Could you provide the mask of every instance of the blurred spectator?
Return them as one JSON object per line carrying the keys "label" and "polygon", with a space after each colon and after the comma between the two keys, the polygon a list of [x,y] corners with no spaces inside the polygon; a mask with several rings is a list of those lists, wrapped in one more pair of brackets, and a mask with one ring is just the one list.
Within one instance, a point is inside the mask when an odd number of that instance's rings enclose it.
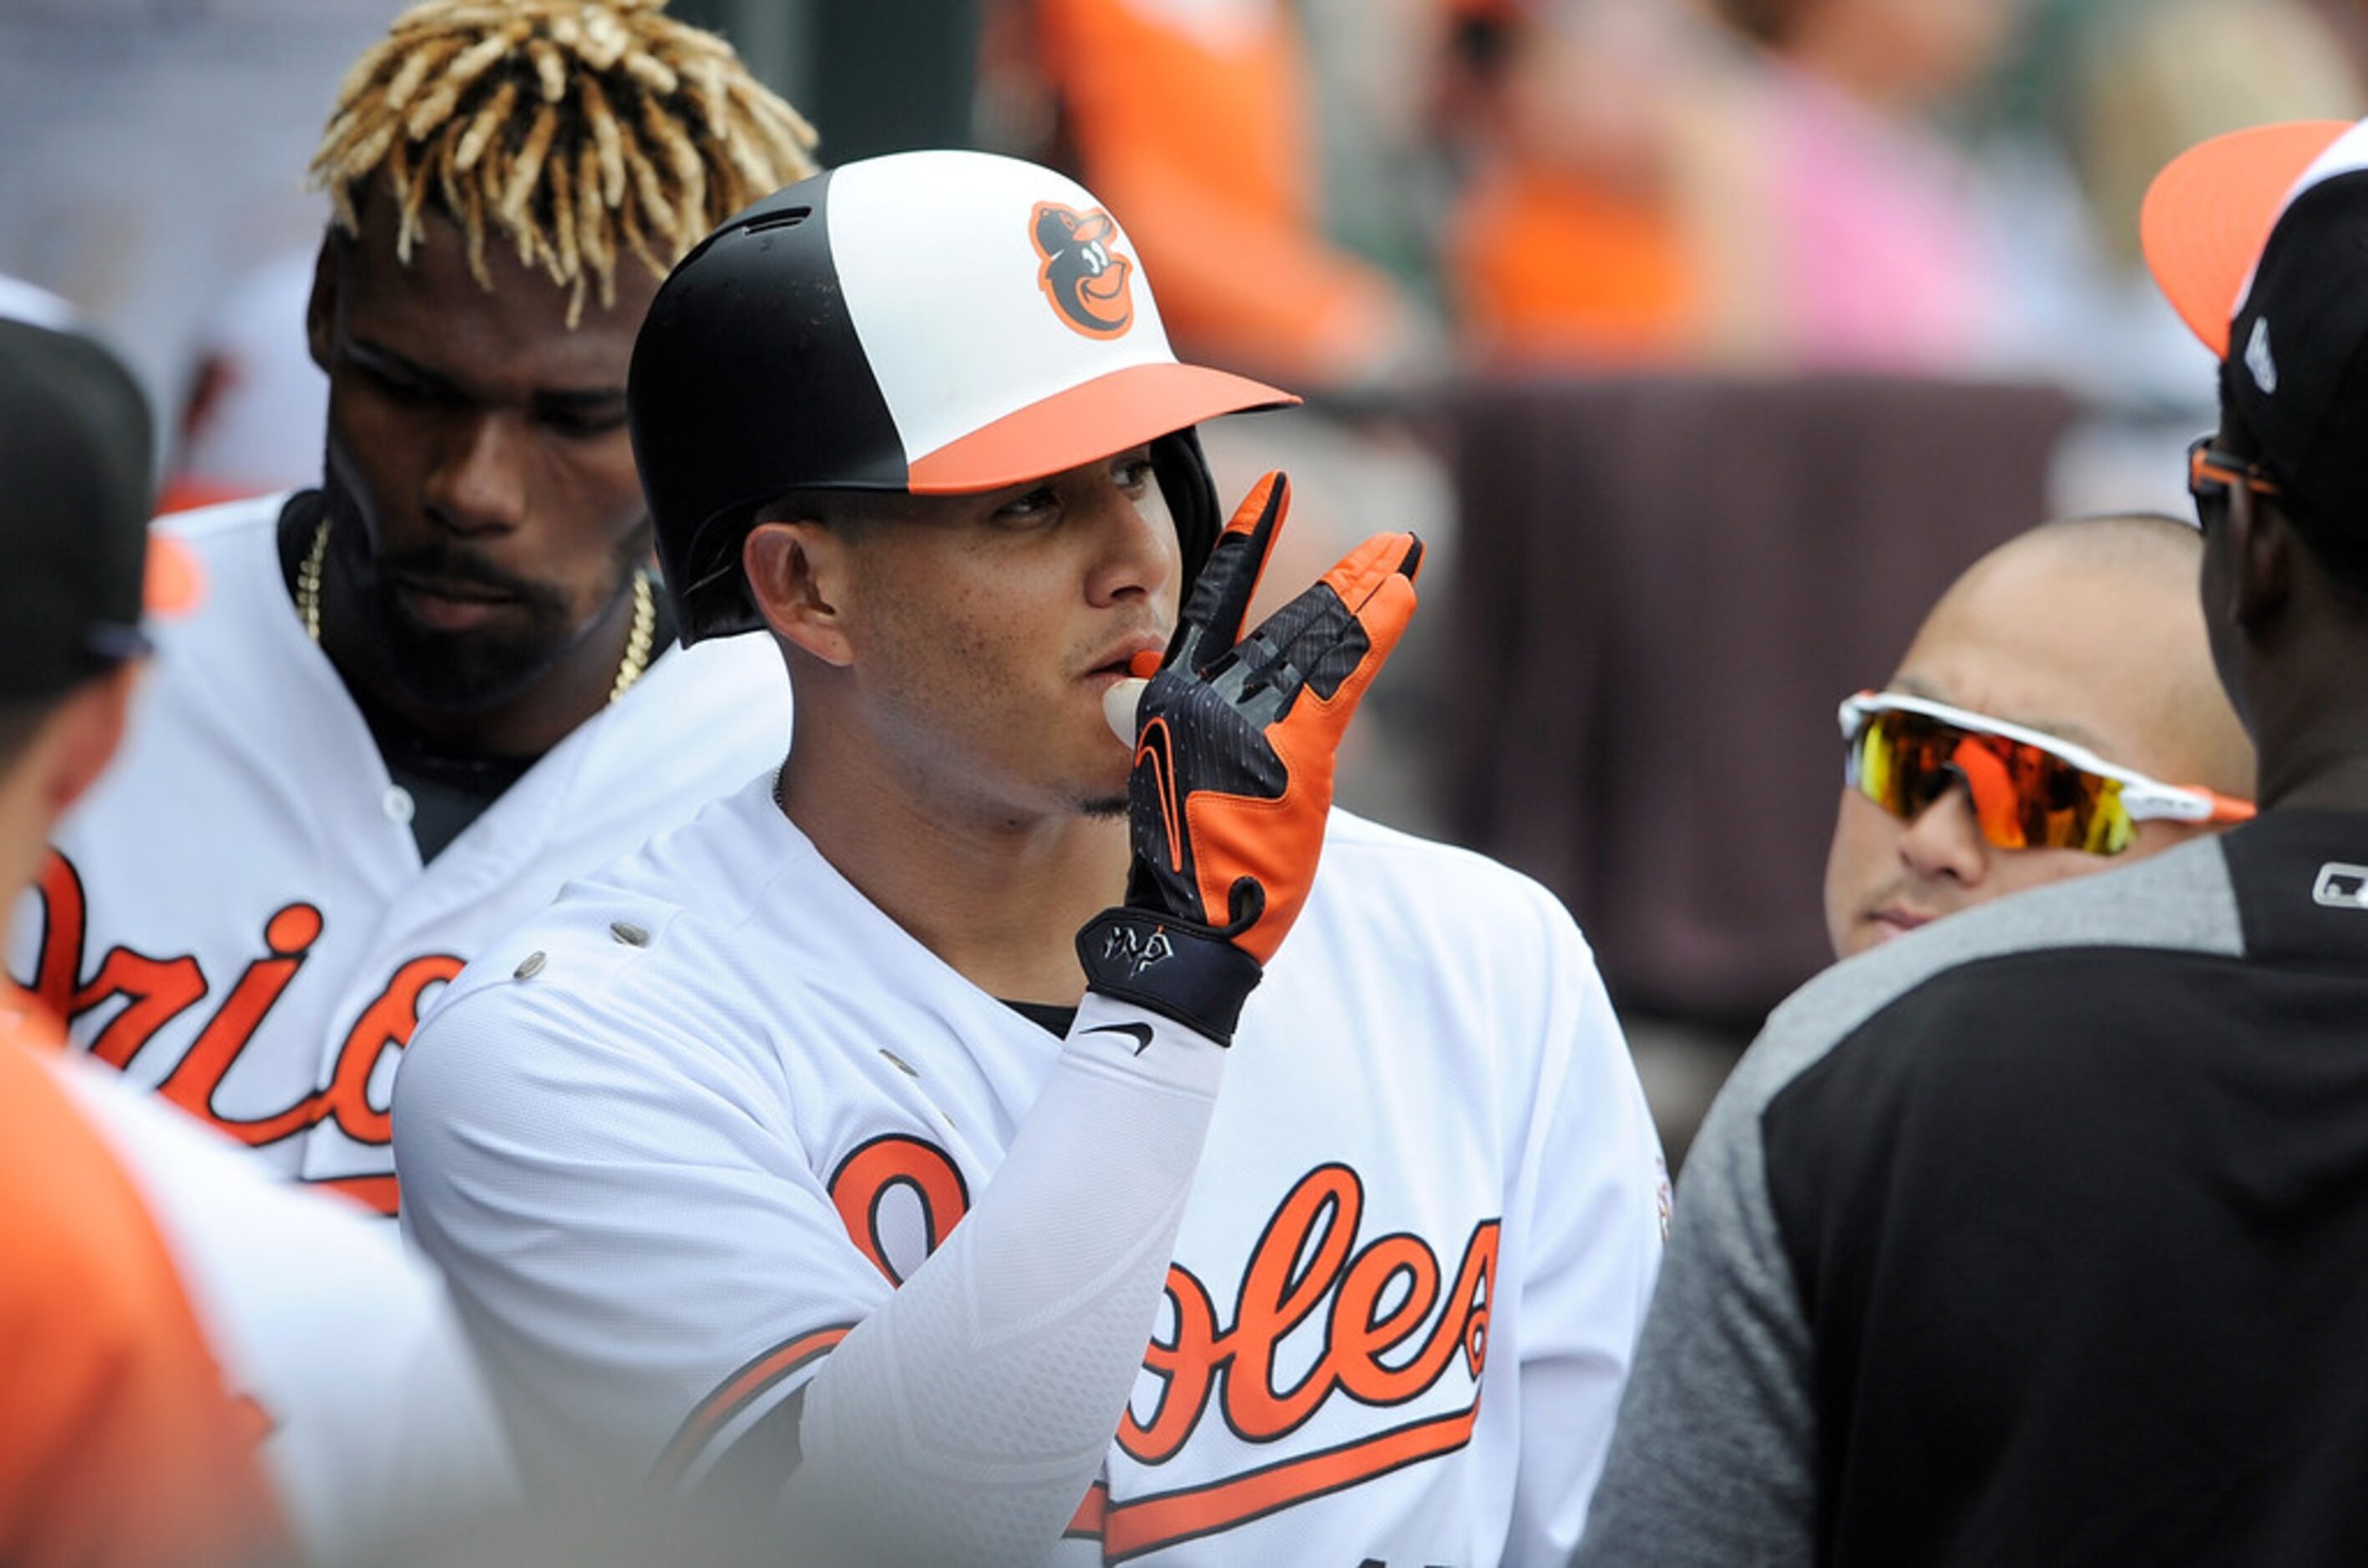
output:
{"label": "blurred spectator", "polygon": [[[2197,388],[2208,386],[2210,361],[2166,307],[2138,265],[2139,205],[2147,183],[2177,153],[2223,132],[2271,120],[2299,118],[2351,120],[2368,111],[2359,64],[2325,13],[2300,0],[2150,0],[2110,13],[2081,42],[2063,112],[2069,157],[2090,216],[2104,286],[2084,325],[2093,358],[2111,367],[2107,392],[2195,403]],[[2200,405],[2185,422],[2192,428],[2206,413]]]}
{"label": "blurred spectator", "polygon": [[1129,231],[1161,279],[1162,317],[1183,351],[1307,390],[1370,383],[1429,363],[1433,334],[1425,316],[1382,270],[1330,243],[1321,222],[1312,83],[1301,28],[1285,0],[1034,0],[1025,17],[999,17],[988,37],[992,91],[998,47],[1005,79],[1013,56],[1031,56],[1051,94],[1067,161],[1113,206],[1129,213]]}
{"label": "blurred spectator", "polygon": [[[2178,153],[2214,133],[2291,116],[2348,121],[2368,111],[2359,46],[2368,28],[2349,0],[2123,0],[2108,6],[2055,0],[2055,25],[2022,62],[2030,147],[2058,150],[2087,276],[2079,290],[2057,301],[2038,324],[2043,341],[2055,347],[2048,368],[2099,404],[2100,413],[2060,454],[2052,498],[2057,512],[2185,507],[2181,446],[2211,419],[2212,357],[2181,325],[2137,264],[2138,203],[2147,179]],[[2013,222],[2014,260],[2044,266],[2049,236],[2034,219],[2041,206],[2020,195],[1999,216]],[[2044,286],[2024,286],[2020,297],[2035,302]]]}
{"label": "blurred spectator", "polygon": [[1942,104],[1974,84],[1995,63],[2028,9],[2031,0],[1717,0],[1722,12],[1744,35],[1770,48],[1783,62],[1874,111],[1905,122]]}
{"label": "blurred spectator", "polygon": [[2027,9],[2029,0],[1718,0],[1725,17],[1767,51],[1770,64],[1748,135],[1760,161],[1766,233],[1749,246],[1778,318],[1772,331],[1785,359],[1806,366],[1946,371],[1992,357],[2012,302],[1974,210],[1975,174],[1932,128],[1930,118],[1978,83],[1998,61]]}
{"label": "blurred spectator", "polygon": [[319,472],[326,426],[328,381],[308,353],[303,323],[317,258],[311,246],[276,257],[246,273],[216,308],[203,328],[181,420],[178,448],[157,510],[172,512],[309,485]]}
{"label": "blurred spectator", "polygon": [[1941,136],[1938,119],[1984,83],[2021,25],[2029,0],[1719,0],[1714,11],[1686,0],[1441,0],[1443,67],[1435,112],[1467,161],[1468,185],[1440,244],[1465,344],[1484,363],[1685,363],[1725,367],[1948,373],[2011,363],[2044,338],[2025,279],[2057,264],[2058,244],[2042,244],[2040,267],[2016,254],[2023,227],[2047,225],[2062,204],[1987,191],[1984,169]]}
{"label": "blurred spectator", "polygon": [[2285,119],[2352,119],[2368,108],[2368,97],[2333,28],[2316,10],[2294,0],[2151,0],[2142,6],[2125,8],[2089,39],[2075,82],[2068,143],[2109,256],[2125,270],[2138,269],[2139,205],[2153,176],[2177,153],[2226,131]]}
{"label": "blurred spectator", "polygon": [[1440,73],[1433,106],[1440,127],[1468,162],[1468,183],[1441,238],[1442,263],[1466,349],[1486,363],[1628,362],[1693,358],[1707,348],[1709,286],[1697,237],[1688,230],[1682,166],[1688,117],[1702,115],[1720,65],[1693,8],[1667,0],[1444,0]]}
{"label": "blurred spectator", "polygon": [[167,460],[205,319],[247,269],[283,250],[317,241],[324,214],[319,199],[293,178],[316,142],[330,85],[399,9],[398,0],[240,0],[228,5],[167,0],[47,0],[0,6],[0,270],[60,292],[101,326],[132,366],[153,403]]}

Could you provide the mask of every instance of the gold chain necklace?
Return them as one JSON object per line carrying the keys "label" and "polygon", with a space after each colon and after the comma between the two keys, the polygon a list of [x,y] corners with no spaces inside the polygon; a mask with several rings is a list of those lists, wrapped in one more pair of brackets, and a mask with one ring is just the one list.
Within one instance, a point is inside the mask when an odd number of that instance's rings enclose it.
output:
{"label": "gold chain necklace", "polygon": [[[626,646],[608,698],[613,704],[637,683],[648,667],[655,633],[656,616],[654,592],[646,574],[637,572],[634,580],[634,609]],[[297,571],[296,605],[308,636],[317,645],[321,641],[321,604],[326,550],[330,535],[330,521],[324,517],[318,525],[310,546]]]}
{"label": "gold chain necklace", "polygon": [[647,574],[637,569],[634,577],[634,608],[627,643],[607,701],[612,704],[621,698],[643,675],[649,663],[656,619],[654,593]]}

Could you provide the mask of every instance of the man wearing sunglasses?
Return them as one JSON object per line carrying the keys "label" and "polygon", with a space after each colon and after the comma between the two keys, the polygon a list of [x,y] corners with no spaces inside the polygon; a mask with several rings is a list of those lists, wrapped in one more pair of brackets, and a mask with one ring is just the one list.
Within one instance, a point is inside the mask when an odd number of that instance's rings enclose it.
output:
{"label": "man wearing sunglasses", "polygon": [[1969,569],[1935,606],[1885,689],[1853,695],[1839,709],[1846,771],[1824,887],[1828,930],[1838,956],[1849,957],[1942,916],[2015,892],[2121,866],[2250,814],[2252,750],[2215,677],[2195,591],[2201,541],[2193,526],[2162,516],[2128,514],[2044,525],[1998,548]]}
{"label": "man wearing sunglasses", "polygon": [[[1578,1560],[1583,1563],[2355,1563],[2368,1533],[2360,1458],[2368,1449],[2368,124],[2267,127],[2214,140],[2176,160],[2147,198],[2144,248],[2166,295],[2220,357],[2220,429],[2188,460],[2203,536],[2198,595],[2216,672],[2257,749],[2260,816],[2118,871],[2004,899],[1828,971],[1775,1013],[1692,1145],[1668,1251]],[[1966,775],[2013,767],[2010,744],[1947,751]],[[1877,747],[1874,760],[1928,766],[1933,753]],[[2021,830],[2055,817],[2013,812]]]}

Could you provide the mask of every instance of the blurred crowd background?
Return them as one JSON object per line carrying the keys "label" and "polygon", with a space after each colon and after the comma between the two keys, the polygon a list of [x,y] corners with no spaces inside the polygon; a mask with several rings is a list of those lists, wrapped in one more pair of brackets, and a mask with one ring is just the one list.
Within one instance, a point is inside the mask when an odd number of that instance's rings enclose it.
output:
{"label": "blurred crowd background", "polygon": [[[1353,535],[1412,525],[1440,544],[1426,611],[1342,789],[1350,805],[1492,851],[1554,885],[1588,929],[1680,1149],[1686,1113],[1775,1001],[1827,960],[1817,888],[1840,770],[1833,704],[1883,680],[1938,591],[1987,548],[2052,515],[2185,506],[2181,445],[2212,420],[2212,363],[2155,295],[2137,261],[2138,205],[2153,172],[2187,144],[2247,123],[2368,113],[2368,5],[2360,0],[674,0],[672,13],[718,30],[818,125],[825,161],[954,143],[1024,154],[1076,172],[1131,230],[1180,350],[1308,392],[1307,409],[1211,430],[1222,484],[1284,465],[1300,483],[1303,577]],[[112,335],[166,415],[168,494],[177,505],[311,483],[318,473],[324,385],[304,358],[301,312],[324,210],[300,181],[342,70],[401,8],[395,0],[0,0],[0,268],[66,295]]]}

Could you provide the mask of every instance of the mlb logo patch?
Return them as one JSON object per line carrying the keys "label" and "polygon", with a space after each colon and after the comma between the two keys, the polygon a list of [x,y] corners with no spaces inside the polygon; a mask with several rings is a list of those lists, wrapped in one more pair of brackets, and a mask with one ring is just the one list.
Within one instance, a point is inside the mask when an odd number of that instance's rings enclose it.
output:
{"label": "mlb logo patch", "polygon": [[2320,868],[2314,884],[2312,896],[2315,903],[2325,907],[2368,911],[2368,866],[2330,861]]}

